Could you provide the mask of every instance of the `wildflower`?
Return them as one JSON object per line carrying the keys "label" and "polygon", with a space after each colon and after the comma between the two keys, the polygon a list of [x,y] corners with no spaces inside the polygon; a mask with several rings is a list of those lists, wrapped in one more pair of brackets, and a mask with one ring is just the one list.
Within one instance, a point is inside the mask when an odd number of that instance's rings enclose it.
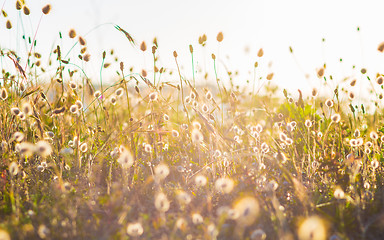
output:
{"label": "wildflower", "polygon": [[116,97],[114,96],[113,95],[110,99],[110,103],[113,105],[115,105],[117,101]]}
{"label": "wildflower", "polygon": [[168,211],[170,207],[170,203],[167,198],[167,196],[163,193],[158,193],[155,198],[155,206],[158,211],[162,212],[166,212]]}
{"label": "wildflower", "polygon": [[195,183],[197,187],[202,187],[206,185],[207,183],[207,178],[205,176],[201,175],[197,175],[194,180],[195,180]]}
{"label": "wildflower", "polygon": [[378,168],[380,164],[378,160],[376,158],[371,161],[371,165],[374,170]]}
{"label": "wildflower", "polygon": [[334,103],[333,100],[329,99],[328,98],[325,102],[325,105],[330,108],[333,107]]}
{"label": "wildflower", "polygon": [[51,9],[51,5],[50,4],[46,4],[48,5],[45,5],[42,9],[43,14],[47,15],[47,13],[48,15]]}
{"label": "wildflower", "polygon": [[16,107],[12,107],[14,108],[11,108],[11,113],[16,116],[20,113],[20,109]]}
{"label": "wildflower", "polygon": [[137,222],[138,223],[132,223],[128,224],[127,229],[127,234],[133,237],[137,237],[142,235],[144,231],[142,226],[141,224]]}
{"label": "wildflower", "polygon": [[47,142],[43,140],[40,140],[40,141],[36,143],[36,150],[39,154],[41,156],[44,158],[48,156],[52,153],[52,149],[51,145]]}
{"label": "wildflower", "polygon": [[118,163],[120,163],[123,169],[127,169],[131,167],[133,165],[134,161],[133,157],[131,152],[126,149],[123,150],[125,151],[122,151],[118,159],[117,160]]}
{"label": "wildflower", "polygon": [[353,134],[355,138],[359,137],[360,136],[360,132],[357,128],[354,132],[354,134]]}
{"label": "wildflower", "polygon": [[191,135],[192,141],[192,142],[198,144],[196,143],[200,143],[203,142],[204,138],[202,134],[199,130],[200,129],[194,128],[192,131]]}
{"label": "wildflower", "polygon": [[7,89],[6,89],[3,87],[2,86],[0,93],[1,100],[2,99],[4,100],[8,98],[8,94]]}
{"label": "wildflower", "polygon": [[78,106],[75,104],[70,107],[70,112],[73,114],[77,114],[79,109],[78,110]]}
{"label": "wildflower", "polygon": [[317,89],[315,88],[313,88],[312,93],[312,97],[316,97],[318,93]]}
{"label": "wildflower", "polygon": [[311,120],[307,119],[305,122],[305,126],[308,128],[309,128],[313,125],[312,124]]}
{"label": "wildflower", "polygon": [[99,98],[101,97],[101,92],[100,91],[96,91],[94,94],[94,97],[98,99]]}
{"label": "wildflower", "polygon": [[224,177],[223,177],[216,180],[215,185],[216,190],[222,193],[228,194],[229,193],[233,190],[234,186],[234,181],[232,179]]}
{"label": "wildflower", "polygon": [[115,93],[118,98],[122,96],[124,92],[123,88],[118,88],[115,92]]}
{"label": "wildflower", "polygon": [[176,130],[172,130],[172,136],[175,138],[179,137],[179,132]]}
{"label": "wildflower", "polygon": [[15,132],[12,137],[16,142],[21,142],[24,138],[24,134],[20,132]]}
{"label": "wildflower", "polygon": [[152,101],[152,102],[157,100],[158,98],[158,93],[157,92],[153,92],[149,94],[149,100]]}
{"label": "wildflower", "polygon": [[267,236],[265,232],[266,231],[264,231],[261,229],[258,229],[254,230],[251,234],[250,239],[253,240],[265,240]]}
{"label": "wildflower", "polygon": [[218,42],[222,42],[223,40],[223,33],[221,32],[219,32],[217,36],[217,40]]}
{"label": "wildflower", "polygon": [[16,174],[19,172],[19,168],[17,163],[16,162],[12,162],[9,166],[9,174],[12,176],[18,175]]}
{"label": "wildflower", "polygon": [[70,81],[69,85],[71,89],[75,90],[75,88],[76,90],[78,86],[77,83],[73,82],[75,81]]}
{"label": "wildflower", "polygon": [[317,216],[313,216],[304,220],[300,226],[299,225],[298,234],[299,240],[309,240],[314,239],[325,240],[327,237],[327,229],[324,220]]}
{"label": "wildflower", "polygon": [[341,120],[341,118],[340,114],[336,113],[332,115],[331,118],[332,122],[337,123]]}
{"label": "wildflower", "polygon": [[355,96],[353,92],[349,92],[349,96],[348,94],[350,100],[352,100],[356,97]]}
{"label": "wildflower", "polygon": [[203,217],[198,213],[193,213],[192,216],[192,220],[193,224],[197,225],[203,223]]}
{"label": "wildflower", "polygon": [[212,98],[212,93],[209,91],[207,91],[205,95],[205,96],[207,100],[211,100]]}
{"label": "wildflower", "polygon": [[210,110],[209,109],[207,105],[205,104],[203,104],[202,109],[203,112],[206,113]]}
{"label": "wildflower", "polygon": [[83,104],[80,100],[76,100],[75,104],[77,105],[79,110],[81,110],[83,108]]}
{"label": "wildflower", "polygon": [[144,147],[145,152],[150,153],[152,150],[152,146],[149,144],[145,144]]}
{"label": "wildflower", "polygon": [[264,154],[269,152],[269,147],[267,143],[263,142],[261,145],[261,149]]}
{"label": "wildflower", "polygon": [[79,148],[81,152],[85,153],[85,151],[86,153],[88,149],[87,144],[88,143],[82,143]]}
{"label": "wildflower", "polygon": [[161,163],[155,167],[154,171],[156,180],[160,181],[163,180],[169,175],[170,171],[167,165],[162,163]]}
{"label": "wildflower", "polygon": [[75,38],[76,36],[76,31],[73,29],[71,29],[68,34],[71,39]]}
{"label": "wildflower", "polygon": [[234,207],[235,211],[239,213],[239,215],[237,218],[237,222],[242,226],[249,226],[253,224],[259,214],[259,205],[257,201],[254,197],[245,197],[236,202],[236,203]]}
{"label": "wildflower", "polygon": [[378,46],[377,50],[382,53],[383,51],[384,53],[384,42],[381,42]]}
{"label": "wildflower", "polygon": [[377,140],[378,138],[378,134],[374,131],[373,130],[370,134],[370,138],[373,140]]}
{"label": "wildflower", "polygon": [[18,115],[18,117],[21,119],[19,120],[23,120],[22,121],[26,119],[26,117],[24,113],[22,112],[21,111]]}

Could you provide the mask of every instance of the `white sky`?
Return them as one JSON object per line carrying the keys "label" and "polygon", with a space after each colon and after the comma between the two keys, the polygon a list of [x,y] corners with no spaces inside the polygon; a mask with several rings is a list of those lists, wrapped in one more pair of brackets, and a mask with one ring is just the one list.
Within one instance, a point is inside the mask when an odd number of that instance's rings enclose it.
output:
{"label": "white sky", "polygon": [[[334,75],[335,81],[347,76],[351,76],[368,81],[359,74],[361,67],[367,67],[369,76],[373,77],[384,65],[384,56],[377,51],[378,44],[384,40],[384,33],[382,12],[384,1],[328,0],[319,1],[255,0],[196,0],[192,1],[176,0],[64,0],[60,1],[50,1],[52,8],[51,14],[43,17],[37,36],[37,51],[44,53],[59,43],[58,32],[62,31],[64,38],[61,42],[65,53],[74,42],[68,38],[68,30],[74,28],[79,35],[83,35],[93,28],[104,23],[113,22],[132,34],[138,44],[134,50],[124,36],[110,25],[103,25],[85,37],[93,60],[84,69],[97,81],[102,51],[113,48],[122,61],[128,66],[133,65],[138,72],[143,68],[152,69],[151,43],[154,37],[158,37],[160,62],[165,68],[175,68],[172,52],[177,49],[185,77],[192,78],[191,63],[188,45],[192,44],[196,52],[195,63],[208,71],[211,77],[214,72],[211,62],[211,53],[215,53],[227,66],[232,71],[239,70],[241,74],[235,81],[239,84],[245,84],[246,79],[252,80],[248,73],[252,72],[258,49],[262,47],[266,55],[259,61],[264,73],[275,72],[273,81],[282,87],[295,91],[299,88],[306,90],[319,86],[319,81],[316,77],[316,71],[324,62],[328,63],[326,73]],[[26,1],[31,10],[31,16],[18,15],[15,9],[15,1],[7,0],[4,6],[14,26],[12,30],[5,30],[5,19],[0,17],[0,47],[15,49],[21,57],[21,61],[25,60],[25,46],[21,39],[23,26],[28,36],[34,33],[41,15],[41,9],[48,1],[34,0]],[[205,33],[208,37],[208,43],[205,52],[198,45],[198,37]],[[143,55],[138,46],[142,41],[146,41],[149,50]],[[216,41],[216,36],[221,30],[224,34],[224,41],[219,45]],[[117,63],[114,68],[103,73],[105,78],[116,71],[119,67]],[[298,64],[289,52],[289,46],[293,47]],[[224,78],[223,66],[219,65],[219,77]],[[79,52],[77,48],[70,57],[74,60]],[[311,75],[309,80],[304,77],[305,72]],[[243,50],[247,47],[251,50],[247,53]],[[358,25],[362,31],[355,31]],[[269,70],[269,61],[273,62]],[[343,57],[343,63],[338,61]],[[356,69],[351,68],[355,63]],[[326,39],[324,44],[322,38]]]}

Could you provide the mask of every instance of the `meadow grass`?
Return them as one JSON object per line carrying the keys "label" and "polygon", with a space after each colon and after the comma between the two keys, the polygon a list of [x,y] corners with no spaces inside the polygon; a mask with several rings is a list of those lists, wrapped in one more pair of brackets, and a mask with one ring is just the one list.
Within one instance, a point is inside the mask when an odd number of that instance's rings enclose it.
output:
{"label": "meadow grass", "polygon": [[[0,239],[112,239],[384,239],[384,197],[382,172],[384,133],[381,108],[383,76],[379,73],[371,83],[376,102],[370,103],[374,109],[367,112],[367,103],[356,103],[353,91],[356,83],[356,79],[348,79],[345,89],[338,86],[331,89],[329,96],[319,96],[316,88],[306,98],[301,91],[290,93],[273,85],[273,72],[243,86],[235,86],[232,80],[238,76],[230,71],[224,76],[218,76],[215,53],[211,56],[215,67],[208,73],[195,71],[193,45],[189,46],[192,61],[193,77],[185,77],[179,65],[177,52],[173,52],[176,72],[158,64],[157,40],[152,41],[150,50],[145,42],[137,43],[127,31],[116,25],[114,31],[120,31],[138,51],[153,51],[153,68],[136,72],[122,62],[105,62],[106,57],[114,58],[116,53],[112,50],[103,52],[99,79],[90,80],[82,66],[88,62],[91,56],[87,49],[87,37],[79,36],[72,28],[65,37],[76,41],[68,52],[78,51],[78,59],[69,59],[59,44],[54,49],[47,65],[43,65],[41,54],[34,51],[35,38],[25,40],[30,49],[25,68],[18,60],[18,53],[6,48],[1,48],[0,133],[1,149],[0,172]],[[102,81],[102,71],[107,68],[117,68],[117,81]],[[318,79],[325,82],[332,77],[323,65],[317,72]],[[25,2],[17,1],[16,8],[26,16],[31,14]],[[210,84],[199,84],[195,77],[198,73],[203,75]],[[204,48],[208,37],[202,34],[196,47]],[[6,27],[12,32],[12,24],[3,8],[2,14],[6,21]],[[172,74],[178,76],[179,80],[171,82],[165,79]],[[225,39],[221,31],[216,37],[217,45]],[[49,4],[42,9],[42,16],[49,13],[51,8]],[[42,81],[42,77],[47,71],[51,72],[49,81]],[[263,61],[264,50],[260,49],[257,55],[259,61]],[[221,81],[224,77],[229,79],[229,85]],[[277,97],[282,90],[284,98]],[[377,50],[383,51],[384,43]]]}

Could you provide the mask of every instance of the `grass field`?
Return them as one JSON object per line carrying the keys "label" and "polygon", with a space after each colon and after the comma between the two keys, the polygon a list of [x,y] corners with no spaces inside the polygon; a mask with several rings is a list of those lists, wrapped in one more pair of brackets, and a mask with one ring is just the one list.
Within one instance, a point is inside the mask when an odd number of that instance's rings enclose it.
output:
{"label": "grass field", "polygon": [[[332,78],[325,65],[318,68],[317,74],[320,85],[310,93],[289,92],[274,85],[272,72],[239,87],[231,83],[238,75],[228,72],[226,76],[217,76],[215,53],[210,57],[215,67],[205,73],[195,71],[193,56],[196,49],[204,48],[208,36],[200,35],[198,44],[190,48],[194,76],[185,76],[178,63],[179,55],[174,51],[176,71],[159,64],[156,39],[151,43],[137,43],[132,35],[116,24],[114,31],[119,31],[137,51],[152,51],[153,61],[151,68],[138,71],[120,61],[104,62],[107,57],[114,58],[117,54],[107,49],[101,57],[100,75],[107,68],[115,68],[117,80],[104,82],[100,79],[90,79],[82,66],[86,65],[92,55],[87,49],[87,37],[79,36],[73,28],[61,37],[75,42],[71,49],[63,49],[57,44],[45,66],[41,60],[44,56],[34,50],[35,39],[25,39],[31,53],[20,64],[18,53],[3,46],[1,50],[0,131],[1,150],[0,169],[0,239],[286,239],[384,239],[383,143],[384,137],[382,98],[384,79],[382,75],[368,76],[365,69],[360,70],[362,78],[371,81],[367,93],[374,97],[372,102],[355,102],[356,79],[345,79],[344,83],[333,88],[327,84]],[[16,9],[26,15],[30,14],[28,6],[17,0]],[[263,49],[259,49],[254,68],[259,69],[258,63],[263,61]],[[4,8],[1,16],[6,19],[6,29],[14,30]],[[67,59],[63,51],[77,52],[78,59]],[[38,15],[49,14],[51,6],[47,4]],[[205,76],[206,81],[199,84],[194,73]],[[221,31],[214,40],[218,44],[225,39]],[[169,76],[178,76],[179,81],[167,81]],[[378,51],[384,51],[384,44],[379,44]],[[329,94],[319,96],[320,90]],[[49,72],[49,79],[42,79]]]}

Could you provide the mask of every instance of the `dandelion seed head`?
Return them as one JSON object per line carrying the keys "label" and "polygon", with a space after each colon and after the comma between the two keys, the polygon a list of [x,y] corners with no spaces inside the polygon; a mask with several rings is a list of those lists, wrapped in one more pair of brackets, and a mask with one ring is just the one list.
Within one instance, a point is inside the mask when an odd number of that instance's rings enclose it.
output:
{"label": "dandelion seed head", "polygon": [[188,224],[186,220],[183,218],[178,218],[175,224],[177,229],[184,231],[186,228]]}
{"label": "dandelion seed head", "polygon": [[127,169],[131,167],[133,165],[134,161],[134,159],[132,153],[126,149],[124,149],[120,154],[119,158],[117,160],[118,163],[121,164],[121,165],[123,169]]}
{"label": "dandelion seed head", "polygon": [[158,211],[162,212],[166,212],[168,211],[170,207],[170,203],[167,197],[164,193],[161,192],[157,194],[155,198],[155,206]]}
{"label": "dandelion seed head", "polygon": [[337,199],[343,199],[345,198],[345,194],[343,190],[339,187],[336,187],[335,191],[334,192],[334,197]]}
{"label": "dandelion seed head", "polygon": [[261,229],[258,229],[254,230],[251,234],[250,239],[253,240],[265,240],[267,236],[265,232]]}
{"label": "dandelion seed head", "polygon": [[48,156],[52,153],[52,148],[50,144],[46,141],[45,140],[41,140],[36,143],[36,150],[40,156],[42,156],[44,158]]}
{"label": "dandelion seed head", "polygon": [[232,179],[224,177],[223,177],[216,180],[215,185],[216,190],[222,193],[227,194],[231,192],[233,190],[234,186],[234,181]]}
{"label": "dandelion seed head", "polygon": [[169,174],[170,172],[169,168],[166,164],[162,163],[161,163],[155,167],[154,170],[156,180],[160,181],[165,179]]}
{"label": "dandelion seed head", "polygon": [[375,141],[380,137],[378,135],[375,131],[371,131],[370,134],[370,138]]}
{"label": "dandelion seed head", "polygon": [[32,107],[31,104],[27,101],[23,103],[21,108],[23,113],[27,116],[31,115],[33,110],[32,111]]}
{"label": "dandelion seed head", "polygon": [[239,200],[235,203],[234,208],[239,214],[239,215],[237,219],[238,224],[239,224],[243,226],[248,226],[252,225],[255,221],[259,214],[259,205],[257,200],[253,197],[248,196],[250,197],[244,197]]}
{"label": "dandelion seed head", "polygon": [[193,213],[192,216],[192,220],[193,224],[198,225],[198,224],[202,224],[203,222],[203,217],[198,213]]}
{"label": "dandelion seed head", "polygon": [[300,225],[298,230],[298,234],[299,240],[312,240],[314,239],[319,240],[323,240],[327,239],[327,228],[325,222],[320,217],[316,216],[311,216],[303,221]]}
{"label": "dandelion seed head", "polygon": [[205,176],[201,175],[197,175],[196,177],[195,175],[194,182],[195,180],[195,185],[198,187],[202,187],[206,185],[207,183],[207,178]]}
{"label": "dandelion seed head", "polygon": [[11,162],[8,168],[9,174],[12,176],[16,176],[18,174],[19,170],[18,164],[15,162]]}
{"label": "dandelion seed head", "polygon": [[374,170],[378,168],[380,165],[379,161],[375,158],[375,160],[374,158],[371,162],[371,165]]}
{"label": "dandelion seed head", "polygon": [[139,222],[136,223],[132,223],[128,224],[127,229],[127,234],[131,236],[132,237],[138,237],[142,235],[144,231],[143,227],[142,227],[141,223],[137,223]]}
{"label": "dandelion seed head", "polygon": [[177,192],[176,197],[180,204],[182,204],[186,205],[190,203],[191,201],[192,200],[190,195],[186,192],[182,190],[181,190]]}
{"label": "dandelion seed head", "polygon": [[47,238],[50,233],[50,230],[43,224],[41,225],[40,225],[38,229],[38,233],[39,237],[43,239]]}

